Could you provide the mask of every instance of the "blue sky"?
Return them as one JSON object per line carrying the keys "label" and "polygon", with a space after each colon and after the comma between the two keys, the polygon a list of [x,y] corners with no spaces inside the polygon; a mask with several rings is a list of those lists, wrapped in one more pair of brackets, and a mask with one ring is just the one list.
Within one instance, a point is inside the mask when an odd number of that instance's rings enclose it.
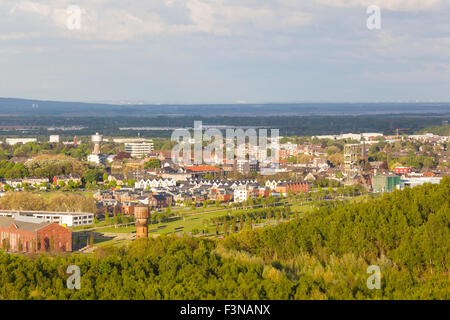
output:
{"label": "blue sky", "polygon": [[[431,101],[450,101],[450,1],[444,0],[149,0],[42,0],[38,1],[0,0],[0,96],[58,100],[161,103],[297,102],[302,101],[338,102]],[[381,10],[381,30],[369,30],[366,25],[368,5],[378,5]],[[68,5],[77,5],[81,10],[80,30],[68,30]]]}

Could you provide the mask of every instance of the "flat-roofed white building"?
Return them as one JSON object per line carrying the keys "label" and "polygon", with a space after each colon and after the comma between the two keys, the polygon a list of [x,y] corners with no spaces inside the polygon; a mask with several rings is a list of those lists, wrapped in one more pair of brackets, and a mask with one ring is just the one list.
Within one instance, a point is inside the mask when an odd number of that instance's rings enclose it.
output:
{"label": "flat-roofed white building", "polygon": [[35,138],[8,138],[5,140],[8,145],[14,145],[20,143],[24,144],[32,142],[37,142],[37,139]]}
{"label": "flat-roofed white building", "polygon": [[151,142],[138,142],[136,143],[125,143],[125,152],[129,153],[132,157],[135,157],[140,158],[145,156],[153,151],[153,143]]}
{"label": "flat-roofed white building", "polygon": [[367,141],[371,139],[375,139],[378,137],[382,137],[383,135],[382,133],[378,133],[373,132],[369,133],[361,133],[359,134],[349,133],[337,135],[327,135],[313,136],[319,139],[326,139],[337,140],[350,139],[352,140],[361,141],[361,138],[363,138]]}
{"label": "flat-roofed white building", "polygon": [[49,138],[49,142],[52,143],[59,143],[60,141],[60,136],[58,135],[50,135]]}
{"label": "flat-roofed white building", "polygon": [[105,164],[107,159],[108,155],[99,154],[95,154],[93,153],[89,155],[88,154],[87,161],[90,162],[98,164]]}
{"label": "flat-roofed white building", "polygon": [[113,138],[113,142],[116,143],[138,143],[145,142],[152,143],[152,141],[151,139],[139,138]]}
{"label": "flat-roofed white building", "polygon": [[60,225],[64,225],[70,227],[89,225],[93,224],[94,217],[94,213],[72,212],[64,212],[42,211],[29,211],[7,210],[0,210],[0,216],[21,217],[32,217],[41,220],[45,222],[55,223]]}
{"label": "flat-roofed white building", "polygon": [[425,184],[425,183],[438,184],[442,181],[442,177],[409,177],[407,178],[401,179],[400,184],[400,188],[403,189],[406,187],[410,187],[411,188]]}

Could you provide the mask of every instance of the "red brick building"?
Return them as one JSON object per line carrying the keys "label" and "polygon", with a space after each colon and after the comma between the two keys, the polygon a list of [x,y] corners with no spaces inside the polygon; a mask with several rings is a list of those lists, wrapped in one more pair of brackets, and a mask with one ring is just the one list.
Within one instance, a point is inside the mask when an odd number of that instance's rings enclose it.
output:
{"label": "red brick building", "polygon": [[135,206],[133,205],[123,205],[121,210],[123,211],[122,213],[128,216],[133,216],[135,211]]}
{"label": "red brick building", "polygon": [[281,183],[277,185],[275,191],[284,194],[288,194],[291,192],[295,195],[301,193],[301,192],[308,193],[309,191],[309,186],[308,182],[304,181],[306,182],[293,182]]}
{"label": "red brick building", "polygon": [[227,202],[231,201],[233,194],[231,190],[227,190],[226,188],[218,188],[214,189],[211,189],[211,191],[208,197],[211,200],[218,201]]}
{"label": "red brick building", "polygon": [[54,223],[44,222],[36,222],[31,219],[23,221],[9,217],[0,217],[0,247],[9,251],[28,252],[68,251],[68,252],[72,251],[72,231],[69,229]]}
{"label": "red brick building", "polygon": [[270,194],[270,190],[264,187],[249,187],[247,190],[247,199],[256,199],[260,197],[263,198],[268,197]]}

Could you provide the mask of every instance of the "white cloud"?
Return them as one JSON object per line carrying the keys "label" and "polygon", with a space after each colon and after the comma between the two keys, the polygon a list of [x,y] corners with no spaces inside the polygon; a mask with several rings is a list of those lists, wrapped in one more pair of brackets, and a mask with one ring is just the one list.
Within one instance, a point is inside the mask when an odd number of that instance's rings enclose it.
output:
{"label": "white cloud", "polygon": [[331,7],[358,8],[356,7],[367,7],[371,5],[378,5],[381,9],[385,9],[395,11],[418,11],[423,10],[438,9],[446,4],[446,0],[313,0],[312,2],[321,5]]}
{"label": "white cloud", "polygon": [[[306,85],[340,78],[351,74],[351,79],[376,81],[385,77],[394,81],[420,83],[422,78],[432,83],[434,76],[444,85],[449,83],[450,37],[449,30],[450,0],[162,0],[140,1],[103,0],[0,0],[0,12],[5,13],[0,20],[0,65],[11,74],[20,74],[19,69],[26,75],[37,65],[45,65],[47,59],[52,59],[52,68],[63,73],[69,55],[80,67],[73,69],[81,74],[88,72],[94,78],[121,72],[148,81],[145,74],[165,74],[169,83],[175,78],[189,87],[194,80],[185,80],[186,75],[203,72],[202,80],[208,78],[206,85],[218,84],[204,91],[209,94],[232,79],[225,92],[236,83],[236,78],[247,79],[250,87],[259,92],[277,85],[282,92],[304,77]],[[382,30],[371,31],[366,28],[366,7],[373,4],[379,5],[382,10]],[[76,4],[82,9],[81,30],[67,30],[67,6]],[[232,98],[252,99],[242,92],[234,92]],[[106,82],[122,84],[119,77],[112,77]],[[376,77],[365,74],[366,70],[376,70]],[[21,84],[19,75],[15,85],[20,91]],[[361,87],[360,83],[355,80],[354,87]],[[134,86],[126,89],[137,92]],[[344,86],[337,82],[336,89]],[[119,67],[123,62],[127,60],[127,65]],[[173,91],[183,90],[181,85]],[[240,91],[246,86],[238,85]],[[289,79],[287,85],[282,79]]]}
{"label": "white cloud", "polygon": [[10,10],[8,13],[13,14],[17,11],[22,11],[35,13],[42,16],[49,16],[52,10],[50,6],[48,5],[30,1],[20,1],[14,5]]}
{"label": "white cloud", "polygon": [[[293,11],[289,8],[276,6],[276,4],[261,6],[255,5],[253,1],[241,1],[237,4],[233,4],[229,1],[221,0],[162,0],[157,4],[153,4],[147,8],[141,4],[120,3],[122,1],[95,1],[79,0],[79,5],[82,10],[82,29],[77,35],[65,33],[67,14],[66,9],[70,2],[66,1],[49,0],[44,3],[39,3],[35,1],[19,1],[11,7],[10,14],[15,15],[22,13],[35,13],[37,18],[46,18],[47,22],[60,29],[52,32],[61,36],[74,36],[81,39],[112,41],[126,41],[145,36],[160,35],[173,35],[185,33],[202,33],[216,35],[224,35],[245,34],[257,30],[266,31],[291,32],[295,28],[311,24],[314,19],[312,14],[308,14],[297,9]],[[169,22],[160,12],[164,7],[179,13],[184,11],[185,17],[179,22]]]}
{"label": "white cloud", "polygon": [[14,40],[23,39],[37,38],[41,36],[42,35],[38,32],[29,32],[25,33],[21,32],[23,33],[16,33],[0,34],[0,41]]}

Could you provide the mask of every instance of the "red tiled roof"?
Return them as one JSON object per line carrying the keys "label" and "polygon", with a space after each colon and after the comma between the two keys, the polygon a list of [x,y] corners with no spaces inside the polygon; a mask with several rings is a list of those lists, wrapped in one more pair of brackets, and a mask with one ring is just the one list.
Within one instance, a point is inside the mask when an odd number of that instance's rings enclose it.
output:
{"label": "red tiled roof", "polygon": [[203,165],[198,165],[200,166],[194,166],[186,167],[184,168],[188,171],[195,172],[203,172],[216,171],[220,171],[220,169],[216,167]]}

